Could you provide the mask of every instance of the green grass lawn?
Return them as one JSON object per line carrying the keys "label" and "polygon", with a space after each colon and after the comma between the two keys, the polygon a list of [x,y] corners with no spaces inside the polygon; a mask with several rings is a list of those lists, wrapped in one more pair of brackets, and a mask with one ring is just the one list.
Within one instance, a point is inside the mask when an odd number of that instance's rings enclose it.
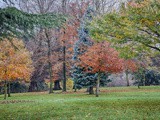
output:
{"label": "green grass lawn", "polygon": [[56,92],[56,94],[40,93],[32,93],[12,94],[12,97],[8,98],[6,102],[3,99],[3,95],[0,95],[0,120],[160,120],[160,86],[142,87],[140,90],[136,87],[119,87],[105,88],[101,89],[100,97],[96,97],[93,95],[89,95],[83,90],[77,93],[62,93]]}

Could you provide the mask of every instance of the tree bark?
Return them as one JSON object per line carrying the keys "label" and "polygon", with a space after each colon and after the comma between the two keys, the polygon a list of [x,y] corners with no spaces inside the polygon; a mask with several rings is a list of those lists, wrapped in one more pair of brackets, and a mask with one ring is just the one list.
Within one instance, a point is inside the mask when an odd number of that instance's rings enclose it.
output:
{"label": "tree bark", "polygon": [[8,97],[11,97],[10,86],[10,82],[8,82]]}
{"label": "tree bark", "polygon": [[62,88],[60,86],[60,81],[58,80],[54,82],[54,86],[53,90],[61,90]]}
{"label": "tree bark", "polygon": [[99,97],[99,91],[100,79],[100,73],[98,73],[98,78],[96,82],[96,97]]}
{"label": "tree bark", "polygon": [[[63,41],[63,87],[62,91],[65,92],[66,92],[66,50],[65,41]],[[67,1],[68,0],[62,0],[62,10],[63,14],[66,14],[66,11],[67,7],[66,9]],[[65,34],[65,33],[64,32],[64,34]]]}
{"label": "tree bark", "polygon": [[94,94],[93,86],[90,86],[88,89],[88,91],[90,95],[93,94]]}
{"label": "tree bark", "polygon": [[28,92],[33,92],[38,91],[38,89],[37,82],[35,81],[31,81],[30,84]]}
{"label": "tree bark", "polygon": [[77,92],[77,86],[75,80],[74,83],[74,92]]}
{"label": "tree bark", "polygon": [[145,75],[145,71],[143,74],[144,79],[143,82],[143,86],[145,86],[145,80],[146,82],[145,78],[146,79]]}
{"label": "tree bark", "polygon": [[140,89],[140,86],[138,82],[138,89]]}
{"label": "tree bark", "polygon": [[4,90],[4,98],[6,101],[7,95],[7,81],[5,79]]}
{"label": "tree bark", "polygon": [[48,33],[46,32],[48,32],[45,28],[45,34],[47,39],[48,47],[48,57],[47,55],[48,59],[49,72],[50,82],[50,86],[49,93],[53,93],[53,73],[51,61],[51,41],[50,41]]}
{"label": "tree bark", "polygon": [[140,81],[138,81],[138,89],[140,89]]}
{"label": "tree bark", "polygon": [[129,73],[128,70],[125,71],[126,77],[127,86],[130,86],[129,81],[129,75],[128,77]]}
{"label": "tree bark", "polygon": [[63,43],[63,92],[66,92],[66,51],[65,40]]}

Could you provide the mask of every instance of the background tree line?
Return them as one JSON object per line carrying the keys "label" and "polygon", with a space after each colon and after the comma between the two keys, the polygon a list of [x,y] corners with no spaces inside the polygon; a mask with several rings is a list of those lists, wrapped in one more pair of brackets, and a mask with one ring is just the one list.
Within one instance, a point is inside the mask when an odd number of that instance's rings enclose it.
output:
{"label": "background tree line", "polygon": [[[159,76],[158,72],[159,72],[158,64],[159,58],[159,21],[155,21],[159,18],[159,2],[155,2],[156,4],[151,3],[145,0],[139,3],[139,1],[134,1],[102,0],[84,0],[80,1],[76,0],[33,0],[35,1],[27,0],[3,0],[5,8],[1,8],[1,26],[0,36],[2,40],[6,37],[16,49],[16,45],[9,39],[12,38],[17,37],[23,40],[25,46],[31,53],[32,64],[34,68],[30,79],[31,81],[26,91],[39,91],[48,90],[48,83],[49,85],[49,93],[53,93],[53,89],[58,90],[63,89],[64,92],[67,89],[66,84],[67,79],[73,79],[75,90],[85,86],[90,88],[90,93],[93,93],[93,88],[97,83],[96,83],[98,71],[95,72],[94,68],[89,72],[85,70],[85,66],[80,63],[90,59],[85,56],[86,60],[82,59],[81,55],[92,55],[93,49],[97,52],[101,47],[97,48],[98,44],[91,39],[102,41],[103,40],[107,40],[112,43],[109,45],[119,51],[121,57],[126,58],[123,61],[123,72],[125,69],[127,83],[128,87],[130,85],[128,75],[136,69],[135,62],[140,64],[145,72],[140,76],[143,76],[143,83],[150,85],[146,81],[148,73],[156,75],[154,76]],[[116,65],[109,73],[105,73],[107,68],[101,72],[106,74],[102,75],[101,82],[102,84],[107,83],[110,81],[108,77],[112,72],[120,70]],[[113,57],[107,58],[105,56],[105,60],[108,59],[112,60],[115,57],[113,53]],[[151,13],[152,5],[156,5],[154,8]],[[155,84],[159,84],[159,81],[152,83]],[[143,72],[137,72],[135,76]],[[91,64],[87,62],[88,66],[92,66]],[[87,22],[93,20],[91,24]],[[92,56],[96,58],[98,55]],[[92,8],[87,7],[92,5]],[[156,16],[153,15],[156,11]],[[94,18],[89,18],[90,15]],[[63,83],[60,87],[60,82]],[[82,66],[78,68],[79,64]],[[145,65],[140,63],[146,63]],[[152,72],[146,72],[148,71],[154,71]],[[94,66],[97,69],[99,68]]]}

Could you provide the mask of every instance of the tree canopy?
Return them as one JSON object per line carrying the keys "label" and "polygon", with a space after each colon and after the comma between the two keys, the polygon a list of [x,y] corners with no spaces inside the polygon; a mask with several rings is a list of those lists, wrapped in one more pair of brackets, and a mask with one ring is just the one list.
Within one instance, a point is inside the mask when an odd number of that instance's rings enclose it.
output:
{"label": "tree canopy", "polygon": [[16,45],[19,50],[15,49],[14,48],[10,42],[6,39],[2,41],[0,41],[0,81],[6,81],[4,80],[10,81],[17,80],[15,79],[29,80],[32,72],[33,71],[32,62],[30,55],[26,48],[24,46],[23,42],[17,39],[13,39],[13,43]]}
{"label": "tree canopy", "polygon": [[130,2],[127,7],[128,8],[122,8],[122,10],[118,13],[113,13],[107,14],[101,17],[96,19],[92,22],[91,29],[91,35],[94,39],[99,40],[106,40],[112,43],[114,47],[121,51],[121,55],[124,57],[129,58],[134,57],[140,55],[139,53],[151,51],[157,51],[159,55],[160,49],[160,38],[159,40],[160,34],[160,3],[158,0],[152,1],[145,0],[142,2]]}
{"label": "tree canopy", "polygon": [[[0,41],[0,82],[4,82],[4,90],[5,96],[4,94],[4,99],[6,99],[7,89],[7,83],[10,86],[10,82],[12,82],[16,80],[22,80],[29,81],[33,70],[32,63],[32,61],[29,53],[25,48],[23,42],[17,39],[12,39],[13,44],[17,46],[16,47],[20,50],[15,49],[11,43],[10,44],[9,40],[5,39],[6,40]],[[8,90],[10,91],[10,87],[9,86]],[[8,94],[10,97],[10,93],[9,91]]]}
{"label": "tree canopy", "polygon": [[65,22],[66,18],[64,15],[51,13],[43,14],[32,14],[24,12],[14,7],[8,7],[4,8],[0,8],[0,39],[3,40],[3,38],[16,37],[22,37],[27,34],[30,35],[32,35],[33,34],[35,29],[38,29],[38,27],[45,27],[54,28],[62,26],[63,23]]}

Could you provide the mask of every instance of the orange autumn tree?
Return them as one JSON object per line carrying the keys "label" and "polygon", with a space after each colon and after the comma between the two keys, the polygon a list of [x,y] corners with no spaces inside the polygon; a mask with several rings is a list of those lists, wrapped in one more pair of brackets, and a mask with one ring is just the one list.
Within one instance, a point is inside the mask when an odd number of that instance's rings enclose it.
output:
{"label": "orange autumn tree", "polygon": [[105,42],[100,42],[102,43],[97,43],[92,46],[89,48],[88,48],[87,52],[86,52],[79,58],[81,62],[80,65],[84,67],[84,68],[87,72],[98,73],[98,77],[96,83],[96,97],[100,96],[99,95],[100,76],[101,73],[106,73],[104,72],[113,73],[117,73],[123,71],[123,59],[121,59],[117,56],[119,56],[118,52],[111,48],[109,43]]}
{"label": "orange autumn tree", "polygon": [[[30,79],[31,74],[33,70],[32,63],[29,52],[25,49],[23,42],[17,39],[13,39],[12,42],[6,39],[2,41],[0,41],[0,81],[3,82],[4,82],[4,88],[5,94],[4,99],[6,99],[7,91],[7,83],[10,88],[10,82],[12,82],[16,80],[22,80],[29,81]],[[10,95],[10,90],[9,92],[9,97]]]}

